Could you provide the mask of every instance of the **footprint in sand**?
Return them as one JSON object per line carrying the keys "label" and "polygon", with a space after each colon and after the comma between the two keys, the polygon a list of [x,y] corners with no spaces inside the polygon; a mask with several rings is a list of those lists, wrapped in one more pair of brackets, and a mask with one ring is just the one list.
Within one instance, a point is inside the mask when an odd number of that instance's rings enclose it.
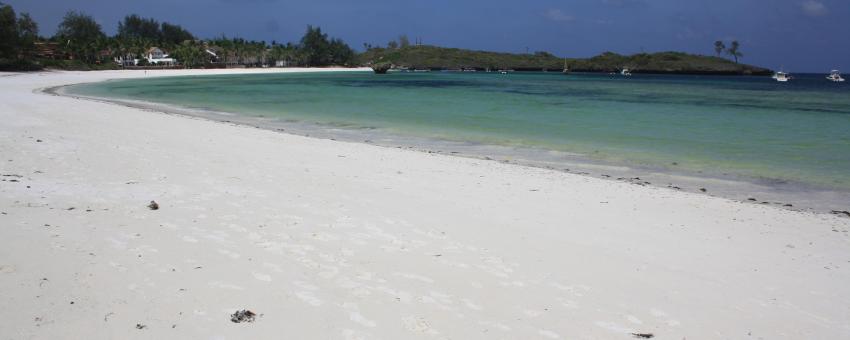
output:
{"label": "footprint in sand", "polygon": [[241,255],[235,252],[229,250],[223,249],[218,249],[217,251],[221,254],[225,255],[233,259],[237,259],[241,257]]}
{"label": "footprint in sand", "polygon": [[109,262],[109,265],[115,268],[119,271],[122,272],[127,271],[127,268],[121,264],[114,262]]}
{"label": "footprint in sand", "polygon": [[244,288],[240,286],[219,281],[215,281],[207,283],[212,287],[235,290],[244,290]]}
{"label": "footprint in sand", "polygon": [[5,274],[12,273],[16,271],[15,267],[11,265],[0,265],[0,273]]}
{"label": "footprint in sand", "polygon": [[376,322],[368,319],[361,314],[362,313],[355,311],[351,311],[349,315],[350,320],[355,322],[363,326],[367,327],[372,328],[376,327]]}
{"label": "footprint in sand", "polygon": [[539,334],[545,337],[553,339],[559,339],[560,337],[560,335],[554,332],[547,330],[539,330],[538,333]]}
{"label": "footprint in sand", "polygon": [[666,319],[662,321],[668,325],[668,326],[675,327],[680,325],[680,322],[677,320],[668,318],[668,314],[665,312],[661,310],[653,308],[649,312],[655,317],[661,319]]}
{"label": "footprint in sand", "polygon": [[628,328],[614,322],[597,321],[594,324],[599,327],[603,328],[614,333],[624,334],[635,333],[633,329]]}
{"label": "footprint in sand", "polygon": [[304,302],[312,306],[317,307],[322,305],[323,301],[315,296],[312,292],[306,291],[295,292],[295,296],[300,299]]}
{"label": "footprint in sand", "polygon": [[465,299],[467,298],[461,300],[467,308],[474,310],[479,311],[483,310],[483,308],[475,303],[469,299]]}
{"label": "footprint in sand", "polygon": [[412,332],[433,335],[439,334],[439,332],[432,328],[426,320],[423,317],[407,316],[402,318],[402,322],[405,328]]}
{"label": "footprint in sand", "polygon": [[243,233],[248,232],[248,229],[242,226],[235,224],[230,224],[229,223],[228,228],[236,232]]}
{"label": "footprint in sand", "polygon": [[122,249],[120,250],[126,249],[127,245],[127,242],[123,241],[113,238],[106,238],[106,239],[110,244],[113,248],[118,249]]}
{"label": "footprint in sand", "polygon": [[396,290],[390,287],[384,286],[380,286],[375,288],[376,291],[384,293],[394,298],[398,301],[404,303],[410,303],[412,300],[412,295],[408,292]]}
{"label": "footprint in sand", "polygon": [[327,266],[323,268],[326,269],[318,273],[319,276],[326,279],[330,279],[336,276],[340,271],[337,267],[331,266]]}
{"label": "footprint in sand", "polygon": [[279,273],[283,272],[282,268],[279,265],[271,263],[265,262],[264,264],[263,262],[263,267],[270,269],[278,273]]}
{"label": "footprint in sand", "polygon": [[570,309],[577,309],[579,308],[579,304],[575,301],[574,300],[558,298],[558,300],[561,304],[563,306]]}
{"label": "footprint in sand", "polygon": [[347,340],[366,340],[374,337],[367,334],[350,329],[346,329],[342,331],[341,336],[342,334],[342,339]]}
{"label": "footprint in sand", "polygon": [[502,323],[486,321],[479,321],[478,324],[487,327],[493,327],[503,332],[507,332],[512,330],[512,328]]}
{"label": "footprint in sand", "polygon": [[426,283],[434,283],[434,280],[428,277],[412,273],[397,272],[393,274],[394,276],[401,277],[407,279],[418,281]]}
{"label": "footprint in sand", "polygon": [[375,327],[377,325],[375,321],[369,319],[364,316],[359,312],[359,308],[356,304],[349,302],[345,302],[342,304],[342,308],[346,309],[349,313],[350,320],[355,322],[363,326],[371,328]]}
{"label": "footprint in sand", "polygon": [[271,276],[267,274],[261,273],[252,273],[255,279],[262,281],[269,282],[273,281],[272,280]]}

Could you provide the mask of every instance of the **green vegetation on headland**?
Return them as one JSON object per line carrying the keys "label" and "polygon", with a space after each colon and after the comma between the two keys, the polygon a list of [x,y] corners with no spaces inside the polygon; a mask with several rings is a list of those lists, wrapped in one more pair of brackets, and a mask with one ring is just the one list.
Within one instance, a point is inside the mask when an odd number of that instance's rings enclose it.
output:
{"label": "green vegetation on headland", "polygon": [[561,58],[546,52],[537,52],[533,54],[512,54],[421,45],[395,48],[372,48],[358,56],[360,64],[389,64],[397,68],[441,70],[476,70],[557,71],[563,70],[565,63],[571,72],[618,72],[624,68],[628,68],[634,73],[704,74],[747,74],[762,75],[771,74],[770,70],[753,66],[741,64],[719,57],[695,55],[677,52],[644,53],[627,56],[609,52],[588,59]]}
{"label": "green vegetation on headland", "polygon": [[[129,68],[194,68],[324,66],[369,66],[381,74],[392,68],[440,70],[478,70],[559,71],[566,68],[574,72],[618,72],[626,67],[635,73],[722,74],[770,74],[771,70],[737,63],[737,59],[742,56],[737,41],[728,49],[720,42],[714,43],[718,57],[687,54],[678,52],[644,53],[627,56],[607,52],[595,57],[584,59],[561,58],[546,52],[536,52],[532,54],[517,54],[479,51],[423,45],[418,42],[413,46],[405,35],[389,42],[386,47],[375,47],[364,43],[365,52],[357,53],[342,40],[328,37],[319,27],[308,26],[304,35],[298,43],[284,43],[259,41],[222,37],[211,39],[199,39],[181,26],[133,15],[126,16],[118,25],[116,36],[107,36],[93,17],[72,10],[66,14],[53,37],[43,38],[38,35],[38,26],[25,12],[17,16],[11,6],[0,4],[0,71],[29,71],[47,68],[82,70]],[[735,62],[718,56],[724,51],[734,58]]]}

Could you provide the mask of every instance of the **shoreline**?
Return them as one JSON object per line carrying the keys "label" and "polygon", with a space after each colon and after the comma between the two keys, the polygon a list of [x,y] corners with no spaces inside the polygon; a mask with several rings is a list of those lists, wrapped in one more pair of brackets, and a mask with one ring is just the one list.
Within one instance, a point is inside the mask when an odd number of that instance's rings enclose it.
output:
{"label": "shoreline", "polygon": [[848,210],[847,202],[850,198],[850,192],[771,178],[758,178],[690,170],[678,170],[657,168],[643,165],[609,162],[591,159],[585,155],[532,147],[516,147],[439,139],[397,134],[379,130],[361,131],[362,129],[341,127],[324,124],[247,116],[234,112],[223,112],[171,104],[65,93],[66,88],[82,84],[67,84],[41,90],[46,93],[146,110],[235,124],[306,137],[368,144],[391,148],[407,149],[425,153],[433,153],[533,167],[615,181],[724,198],[748,204],[768,205],[790,210],[832,214]]}
{"label": "shoreline", "polygon": [[[797,211],[514,164],[288,134],[241,125],[35,92],[48,86],[144,75],[124,72],[54,72],[0,78],[0,299],[1,339],[85,338],[90,339],[210,338],[305,339],[633,339],[636,334],[650,334],[659,339],[763,338],[768,339],[836,339],[850,337],[850,292],[845,288],[850,280],[850,218]],[[241,309],[258,314],[254,323],[233,323],[230,316]],[[162,74],[209,74],[195,71]],[[157,201],[157,211],[146,207]]]}

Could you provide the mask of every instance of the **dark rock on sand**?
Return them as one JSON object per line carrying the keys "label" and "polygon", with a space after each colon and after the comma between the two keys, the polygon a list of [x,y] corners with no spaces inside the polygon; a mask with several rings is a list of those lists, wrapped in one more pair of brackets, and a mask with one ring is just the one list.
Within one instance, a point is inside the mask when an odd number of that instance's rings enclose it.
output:
{"label": "dark rock on sand", "polygon": [[256,313],[253,312],[249,310],[239,310],[232,314],[230,320],[235,323],[248,322],[253,322],[255,321]]}
{"label": "dark rock on sand", "polygon": [[151,201],[149,205],[147,207],[151,210],[158,210],[159,208],[159,206],[157,202],[153,201]]}

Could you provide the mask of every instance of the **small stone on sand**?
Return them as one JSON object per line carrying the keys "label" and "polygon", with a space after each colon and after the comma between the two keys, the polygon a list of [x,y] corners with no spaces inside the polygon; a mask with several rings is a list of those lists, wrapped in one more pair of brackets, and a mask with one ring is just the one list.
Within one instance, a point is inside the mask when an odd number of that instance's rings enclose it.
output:
{"label": "small stone on sand", "polygon": [[235,323],[248,322],[254,322],[255,320],[256,314],[253,312],[249,310],[240,310],[238,311],[237,311],[231,315],[231,321]]}

